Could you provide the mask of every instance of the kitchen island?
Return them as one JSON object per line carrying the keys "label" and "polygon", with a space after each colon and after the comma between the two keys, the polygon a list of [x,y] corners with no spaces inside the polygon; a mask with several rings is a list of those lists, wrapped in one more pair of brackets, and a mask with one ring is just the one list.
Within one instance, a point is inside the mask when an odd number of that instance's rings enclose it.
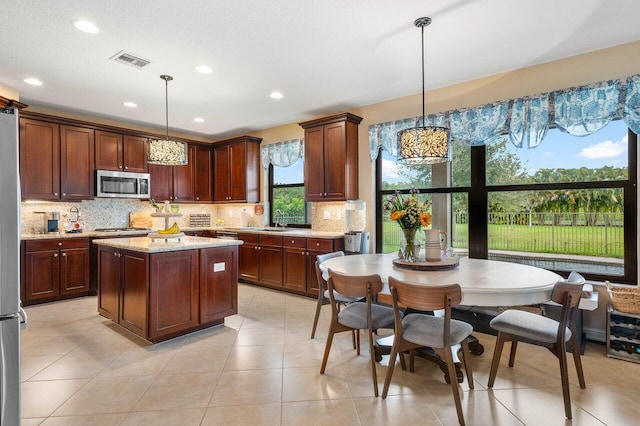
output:
{"label": "kitchen island", "polygon": [[186,236],[179,240],[153,241],[147,237],[102,239],[93,241],[98,247],[98,313],[152,343],[158,342],[223,323],[225,317],[237,313],[238,248],[242,241]]}

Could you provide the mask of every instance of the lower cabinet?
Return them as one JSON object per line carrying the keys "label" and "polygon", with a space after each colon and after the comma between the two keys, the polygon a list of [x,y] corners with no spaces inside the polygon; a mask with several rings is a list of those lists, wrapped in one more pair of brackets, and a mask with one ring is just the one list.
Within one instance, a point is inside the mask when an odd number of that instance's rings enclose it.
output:
{"label": "lower cabinet", "polygon": [[61,239],[31,240],[22,242],[21,283],[21,298],[25,305],[50,301],[88,294],[90,282],[89,273],[89,238],[62,238]]}
{"label": "lower cabinet", "polygon": [[342,238],[327,239],[321,238],[282,236],[248,233],[240,233],[237,237],[245,243],[239,248],[239,278],[245,281],[271,287],[281,288],[297,293],[316,297],[318,290],[315,269],[315,262],[318,255],[334,251],[343,250],[344,244]]}
{"label": "lower cabinet", "polygon": [[99,313],[138,335],[153,342],[161,341],[209,326],[222,323],[225,317],[237,313],[237,250],[236,246],[153,253],[149,254],[100,245],[98,251],[98,309]]}

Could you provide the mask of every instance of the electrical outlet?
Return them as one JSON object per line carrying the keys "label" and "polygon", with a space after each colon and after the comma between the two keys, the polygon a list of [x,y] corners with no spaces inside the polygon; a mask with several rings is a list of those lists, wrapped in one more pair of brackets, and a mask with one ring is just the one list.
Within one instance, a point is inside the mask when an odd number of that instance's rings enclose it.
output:
{"label": "electrical outlet", "polygon": [[331,218],[331,214],[329,210],[325,210],[323,213],[323,219],[328,220],[332,219]]}

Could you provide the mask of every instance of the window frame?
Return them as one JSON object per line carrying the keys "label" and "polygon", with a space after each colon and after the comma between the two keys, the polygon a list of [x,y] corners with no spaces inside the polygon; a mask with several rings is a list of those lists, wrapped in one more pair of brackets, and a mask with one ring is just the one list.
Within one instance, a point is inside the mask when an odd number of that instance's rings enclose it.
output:
{"label": "window frame", "polygon": [[[638,136],[628,128],[628,180],[580,182],[499,185],[486,185],[486,145],[471,146],[471,186],[460,187],[418,188],[420,193],[439,194],[468,193],[469,217],[468,234],[469,244],[468,249],[470,258],[488,259],[489,249],[487,216],[489,193],[498,192],[514,192],[531,190],[617,188],[622,188],[624,192],[624,271],[623,276],[588,273],[581,273],[586,279],[598,281],[609,280],[622,283],[637,285],[638,270],[637,265],[637,147]],[[382,155],[378,155],[376,162],[376,174],[375,178],[376,192],[375,200],[376,206],[376,252],[380,253],[382,249],[383,196],[392,194],[395,190],[382,190]],[[410,193],[406,189],[400,193]],[[553,270],[558,273],[566,272]]]}
{"label": "window frame", "polygon": [[[275,226],[273,206],[274,204],[273,202],[274,188],[297,188],[299,187],[303,189],[303,194],[305,194],[305,187],[304,182],[297,184],[280,184],[278,185],[274,184],[274,168],[273,164],[269,164],[268,171],[268,186],[269,216],[269,220],[270,226]],[[306,224],[287,224],[287,227],[290,228],[311,229],[311,222]],[[309,217],[308,207],[309,207],[305,197],[304,201],[305,211],[305,218]]]}

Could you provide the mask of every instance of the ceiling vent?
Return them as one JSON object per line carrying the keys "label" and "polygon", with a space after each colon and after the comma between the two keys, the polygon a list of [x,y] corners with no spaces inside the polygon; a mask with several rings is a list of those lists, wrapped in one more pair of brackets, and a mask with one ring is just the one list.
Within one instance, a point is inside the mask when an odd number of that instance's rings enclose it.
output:
{"label": "ceiling vent", "polygon": [[111,59],[116,61],[122,63],[133,66],[140,69],[151,63],[151,61],[146,60],[133,55],[123,51],[121,51],[116,54],[109,59]]}

